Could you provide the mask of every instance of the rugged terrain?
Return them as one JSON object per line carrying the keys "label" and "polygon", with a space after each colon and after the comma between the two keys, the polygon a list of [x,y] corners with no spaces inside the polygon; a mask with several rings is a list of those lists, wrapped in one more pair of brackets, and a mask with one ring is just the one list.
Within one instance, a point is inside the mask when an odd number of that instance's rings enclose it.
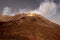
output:
{"label": "rugged terrain", "polygon": [[42,16],[40,15],[34,14],[33,16],[29,16],[25,14],[18,14],[14,16],[7,16],[5,15],[1,16],[0,14],[0,40],[60,40],[60,25],[53,23],[48,20]]}

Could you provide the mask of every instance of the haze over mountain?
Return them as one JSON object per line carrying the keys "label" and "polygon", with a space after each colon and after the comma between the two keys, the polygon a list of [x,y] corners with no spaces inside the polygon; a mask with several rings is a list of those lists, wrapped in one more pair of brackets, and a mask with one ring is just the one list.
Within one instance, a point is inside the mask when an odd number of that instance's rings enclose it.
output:
{"label": "haze over mountain", "polygon": [[[60,24],[60,10],[59,12],[60,8],[60,0],[11,0],[13,1],[9,0],[0,0],[1,4],[0,2],[1,5],[0,10],[2,13],[0,13],[1,14],[5,15],[9,15],[12,16],[10,15],[14,16],[16,13],[20,12],[18,13],[23,12],[25,13],[27,11],[31,11],[39,14],[44,16],[45,17],[49,20],[55,23]],[[21,6],[21,4],[22,4],[22,5]]]}
{"label": "haze over mountain", "polygon": [[37,14],[16,14],[15,16],[11,16],[3,15],[1,16],[0,14],[0,40],[60,40],[60,25],[53,23],[42,16]]}

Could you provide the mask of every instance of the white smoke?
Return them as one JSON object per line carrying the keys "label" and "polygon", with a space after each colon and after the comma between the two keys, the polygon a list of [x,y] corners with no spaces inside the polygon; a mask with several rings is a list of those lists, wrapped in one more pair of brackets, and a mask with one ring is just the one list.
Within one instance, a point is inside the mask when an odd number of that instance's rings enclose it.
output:
{"label": "white smoke", "polygon": [[[28,8],[22,9],[20,7],[18,13],[22,13],[31,12],[36,13],[42,15],[46,17],[54,17],[52,16],[56,14],[56,4],[54,2],[50,2],[47,0],[44,1],[46,2],[41,3],[38,9],[37,7],[35,10],[26,9]],[[3,9],[3,13],[2,11],[3,15],[10,15],[11,16],[16,15],[17,12],[13,11],[12,10],[12,9],[8,7],[4,7]]]}
{"label": "white smoke", "polygon": [[[45,2],[42,2],[39,7],[40,8],[36,8],[35,10],[26,9],[28,8],[22,9],[20,8],[18,12],[14,12],[16,11],[12,12],[12,9],[8,7],[4,7],[3,12],[2,11],[3,15],[7,15],[12,16],[16,15],[16,13],[24,13],[29,12],[36,13],[45,17],[53,22],[57,23],[58,24],[60,23],[56,21],[59,19],[56,20],[55,16],[53,16],[57,14],[56,8],[57,10],[57,8],[56,4],[52,1],[49,2],[49,0],[45,0]],[[53,19],[53,17],[54,17],[54,18]]]}
{"label": "white smoke", "polygon": [[22,9],[20,7],[18,12],[16,11],[12,11],[12,9],[8,7],[4,7],[2,12],[2,16],[3,15],[13,16],[20,13],[25,13],[30,11],[32,9],[26,9],[28,8]]}
{"label": "white smoke", "polygon": [[47,2],[43,2],[39,7],[39,8],[36,9],[32,12],[35,12],[46,17],[54,17],[52,16],[56,14],[56,10],[57,8],[55,3],[53,2],[45,1]]}
{"label": "white smoke", "polygon": [[30,11],[32,9],[26,9],[28,8],[22,9],[20,7],[18,13],[26,13]]}
{"label": "white smoke", "polygon": [[60,21],[60,15],[56,15],[58,14],[57,10],[57,6],[53,1],[49,2],[49,0],[45,0],[45,2],[41,3],[39,7],[39,8],[36,9],[31,11],[31,12],[36,13],[37,13],[43,16],[49,20],[55,23],[60,24],[59,19]]}
{"label": "white smoke", "polygon": [[3,9],[3,13],[2,11],[3,15],[7,15],[11,16],[15,15],[12,13],[12,9],[8,7],[4,7]]}
{"label": "white smoke", "polygon": [[52,0],[51,2],[47,1],[46,1],[42,3],[38,9],[38,11],[40,14],[41,15],[45,17],[49,20],[55,23],[60,24],[59,19],[60,21],[60,14],[59,16],[57,10],[57,6]]}
{"label": "white smoke", "polygon": [[[36,10],[26,9],[28,8],[22,9],[20,7],[18,13],[22,13],[31,12],[36,13],[42,15],[46,17],[51,17],[56,14],[56,10],[57,8],[55,3],[51,0],[51,2],[48,1],[50,0],[45,0],[45,2],[42,2],[39,7],[39,8],[34,9]],[[4,7],[2,12],[4,16],[5,15],[11,15],[9,16],[14,15],[18,12],[15,11],[12,11],[12,9],[8,7]],[[51,16],[51,14],[52,14],[52,15]]]}

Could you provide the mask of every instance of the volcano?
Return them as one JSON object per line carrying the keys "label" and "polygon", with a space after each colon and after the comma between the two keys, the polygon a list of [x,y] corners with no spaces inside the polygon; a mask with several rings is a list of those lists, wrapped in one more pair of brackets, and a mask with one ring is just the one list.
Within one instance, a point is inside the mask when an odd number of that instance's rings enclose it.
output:
{"label": "volcano", "polygon": [[60,25],[57,24],[50,21],[42,16],[37,14],[32,14],[34,15],[30,16],[26,14],[18,14],[14,16],[0,15],[0,40],[60,40]]}

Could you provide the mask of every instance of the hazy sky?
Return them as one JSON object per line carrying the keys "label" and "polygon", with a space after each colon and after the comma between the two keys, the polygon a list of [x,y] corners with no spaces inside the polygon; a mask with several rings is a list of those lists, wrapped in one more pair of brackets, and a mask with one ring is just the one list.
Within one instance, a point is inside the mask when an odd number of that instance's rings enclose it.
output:
{"label": "hazy sky", "polygon": [[[0,0],[0,12],[1,12],[3,8],[7,6],[15,10],[15,9],[18,10],[18,8],[29,8],[34,9],[38,7],[39,7],[40,3],[44,0]],[[60,1],[60,0],[55,0],[56,3],[59,3]]]}
{"label": "hazy sky", "polygon": [[[0,0],[0,14],[2,12],[4,7],[8,7],[15,11],[18,11],[20,9],[18,8],[25,9],[26,8],[31,9],[35,9],[39,7],[39,5],[45,0]],[[60,0],[53,0],[56,4],[57,6],[57,14],[56,12],[55,17],[54,15],[52,19],[59,23],[60,23],[59,20],[60,22]],[[48,0],[50,1],[52,0],[50,0]],[[52,14],[51,13],[51,15],[52,15]]]}
{"label": "hazy sky", "polygon": [[16,10],[19,8],[29,8],[33,9],[38,7],[40,3],[40,0],[0,0],[0,12],[1,12],[3,8],[7,6],[13,9],[17,9]]}

